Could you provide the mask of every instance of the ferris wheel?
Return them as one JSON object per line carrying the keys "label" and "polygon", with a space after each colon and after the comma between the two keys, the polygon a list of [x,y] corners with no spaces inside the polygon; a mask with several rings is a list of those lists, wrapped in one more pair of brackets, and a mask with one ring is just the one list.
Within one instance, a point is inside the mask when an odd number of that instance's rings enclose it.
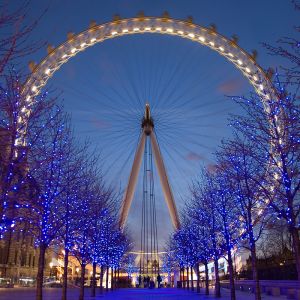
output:
{"label": "ferris wheel", "polygon": [[[197,172],[200,162],[208,163],[210,158],[204,158],[203,151],[211,153],[222,136],[219,128],[226,125],[227,114],[233,110],[231,102],[225,103],[223,95],[216,96],[207,92],[216,83],[226,76],[227,67],[242,75],[261,97],[262,101],[272,98],[272,84],[263,70],[257,63],[253,54],[249,54],[240,47],[235,39],[229,39],[218,33],[214,27],[207,28],[195,24],[190,20],[175,20],[166,14],[162,17],[148,17],[141,15],[135,18],[125,19],[116,18],[111,22],[100,24],[92,23],[88,29],[78,34],[68,34],[67,41],[56,48],[49,46],[47,56],[37,65],[31,63],[30,67],[32,72],[25,84],[23,92],[26,100],[21,118],[28,118],[31,106],[48,83],[64,91],[67,109],[72,111],[73,119],[77,119],[76,131],[82,136],[89,135],[99,147],[103,155],[105,171],[115,185],[120,185],[124,194],[129,185],[128,180],[135,161],[134,157],[139,147],[144,128],[141,124],[147,102],[151,108],[151,116],[154,120],[156,152],[161,154],[157,155],[164,163],[165,172],[159,172],[153,168],[149,169],[153,149],[144,141],[140,156],[147,150],[148,165],[144,166],[144,173],[136,174],[137,188],[131,191],[130,199],[124,195],[120,224],[124,225],[129,214],[137,214],[136,218],[129,220],[130,225],[139,229],[134,231],[137,235],[141,227],[156,235],[152,252],[158,253],[158,243],[160,228],[171,226],[160,216],[160,226],[154,222],[147,230],[145,213],[141,225],[137,221],[145,207],[140,200],[145,192],[142,182],[149,180],[149,194],[155,194],[157,198],[166,198],[168,205],[164,207],[163,214],[169,211],[175,228],[179,226],[176,205],[180,207],[188,191],[189,184]],[[158,183],[150,189],[154,179],[165,176],[165,187],[169,185],[170,192],[166,192]],[[208,61],[210,71],[203,72],[201,63],[204,59]],[[24,144],[25,132],[21,132],[18,144]],[[140,246],[141,252],[149,253],[143,241]],[[68,99],[82,99],[75,103]],[[152,211],[156,207],[152,199]],[[217,67],[222,62],[223,70]],[[207,80],[210,75],[215,81]],[[133,199],[133,207],[129,207]],[[92,49],[83,53],[88,48]]]}

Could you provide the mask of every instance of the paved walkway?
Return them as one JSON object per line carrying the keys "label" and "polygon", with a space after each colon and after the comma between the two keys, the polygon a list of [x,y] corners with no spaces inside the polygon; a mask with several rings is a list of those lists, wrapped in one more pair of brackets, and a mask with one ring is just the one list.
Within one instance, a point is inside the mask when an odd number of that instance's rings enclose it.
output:
{"label": "paved walkway", "polygon": [[[95,299],[90,297],[90,289],[85,289],[85,300],[97,300],[101,299],[106,300],[154,300],[166,299],[171,300],[196,300],[194,299],[203,300],[207,299],[212,300],[216,298],[213,295],[207,296],[193,292],[175,288],[167,288],[148,290],[150,289],[120,289],[116,291],[105,293],[102,295],[97,295]],[[35,290],[31,288],[16,288],[10,289],[0,288],[0,300],[35,300]],[[44,300],[61,300],[61,289],[55,288],[44,289]],[[237,300],[253,300],[254,298],[253,294],[237,291]],[[68,294],[68,300],[77,300],[79,289],[69,289]],[[287,297],[274,297],[263,295],[262,299],[267,300],[285,300]],[[222,292],[222,299],[229,300],[229,291],[224,289]]]}

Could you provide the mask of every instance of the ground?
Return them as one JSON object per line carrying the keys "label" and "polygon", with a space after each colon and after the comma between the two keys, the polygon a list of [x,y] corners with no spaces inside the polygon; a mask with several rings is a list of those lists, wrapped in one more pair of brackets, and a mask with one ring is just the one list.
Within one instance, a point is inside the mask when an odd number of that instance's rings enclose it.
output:
{"label": "ground", "polygon": [[[100,299],[115,300],[141,300],[139,299],[150,300],[154,299],[157,300],[161,299],[178,300],[183,300],[187,299],[192,300],[196,299],[201,300],[209,299],[211,300],[215,299],[213,295],[207,296],[203,295],[203,289],[200,295],[194,292],[184,290],[175,288],[169,288],[165,289],[156,289],[152,290],[146,289],[120,289],[116,291],[105,293],[102,295],[98,295],[94,298],[90,297],[90,289],[85,289],[85,300],[96,300]],[[3,287],[0,291],[0,300],[35,300],[35,290],[31,288],[23,288],[5,289]],[[57,300],[61,299],[61,289],[57,288],[44,289],[44,300]],[[237,300],[250,300],[255,299],[253,295],[246,292],[241,292],[237,291]],[[68,292],[68,300],[78,300],[78,289],[70,289]],[[274,297],[263,295],[262,300],[282,300],[287,298],[285,297]],[[230,299],[228,290],[222,290],[222,299],[226,300]]]}

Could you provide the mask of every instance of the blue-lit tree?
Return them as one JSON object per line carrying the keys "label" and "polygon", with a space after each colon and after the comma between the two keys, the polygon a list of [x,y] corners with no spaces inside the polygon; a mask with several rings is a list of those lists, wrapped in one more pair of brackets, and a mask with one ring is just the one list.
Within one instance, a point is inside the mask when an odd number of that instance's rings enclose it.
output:
{"label": "blue-lit tree", "polygon": [[221,173],[229,187],[229,192],[233,198],[237,210],[237,214],[240,224],[237,229],[241,238],[241,245],[249,249],[251,253],[251,260],[253,279],[255,283],[255,296],[257,300],[261,299],[260,291],[257,268],[257,263],[256,244],[261,236],[267,222],[268,212],[264,203],[264,192],[260,189],[261,183],[265,182],[265,172],[267,165],[267,160],[263,161],[257,159],[257,156],[266,157],[264,153],[258,152],[255,143],[250,143],[236,135],[235,139],[223,143],[222,148],[217,154]]}
{"label": "blue-lit tree", "polygon": [[[95,294],[96,282],[96,269],[97,265],[101,266],[101,273],[100,275],[102,278],[103,274],[104,254],[103,252],[102,243],[104,243],[104,226],[107,218],[111,213],[111,208],[114,207],[114,203],[115,199],[111,190],[105,187],[103,179],[98,182],[94,188],[94,196],[90,202],[90,213],[89,213],[91,220],[91,230],[89,234],[91,242],[90,247],[90,254],[91,262],[93,266],[92,285],[92,290],[91,294],[94,298]],[[101,288],[102,291],[102,285]]]}
{"label": "blue-lit tree", "polygon": [[73,245],[71,250],[71,254],[76,257],[81,267],[80,286],[79,300],[84,300],[84,294],[85,272],[87,264],[91,262],[92,248],[92,241],[91,237],[92,225],[91,211],[95,208],[91,205],[96,196],[95,185],[97,181],[97,168],[90,162],[84,166],[82,172],[82,179],[81,184],[77,193],[79,207],[78,205],[77,209],[79,216],[77,223],[77,227],[74,233]]}
{"label": "blue-lit tree", "polygon": [[21,93],[22,87],[22,78],[12,69],[9,74],[1,81],[0,88],[0,162],[0,236],[3,237],[3,234],[10,228],[14,228],[18,218],[18,205],[29,192],[29,182],[26,180],[28,164],[28,153],[34,145],[38,143],[39,139],[47,129],[50,124],[50,119],[46,116],[49,116],[47,112],[52,110],[54,100],[46,97],[46,93],[29,106],[31,112],[28,116],[24,107],[28,107],[28,103],[25,98]]}
{"label": "blue-lit tree", "polygon": [[201,226],[204,224],[199,223],[192,219],[193,226],[197,240],[196,238],[197,243],[196,252],[198,257],[197,272],[197,292],[200,292],[200,273],[199,271],[200,263],[204,265],[205,273],[205,294],[209,296],[209,284],[208,265],[209,261],[211,258],[211,254],[210,250],[207,246],[207,242],[209,237],[209,233],[204,226]]}
{"label": "blue-lit tree", "polygon": [[127,252],[123,257],[121,263],[121,267],[128,275],[128,282],[130,285],[131,281],[131,278],[133,273],[138,271],[135,261],[136,257],[136,255],[132,253]]}
{"label": "blue-lit tree", "polygon": [[[120,266],[121,261],[124,255],[127,251],[129,251],[131,246],[129,241],[125,234],[117,228],[114,230],[112,230],[111,235],[109,247],[110,265],[112,269],[112,274],[114,269],[115,270],[115,276],[116,275],[116,270],[118,270]],[[113,277],[115,278],[112,281],[112,286],[113,284],[115,288],[116,286],[116,276]]]}
{"label": "blue-lit tree", "polygon": [[[196,242],[197,238],[193,230],[189,224],[187,220],[184,221],[180,229],[176,231],[173,237],[172,250],[180,267],[184,270],[186,267],[187,277],[187,288],[189,289],[190,285],[189,284],[189,273],[191,270],[191,276],[193,280],[192,272],[193,268],[198,261],[196,249]],[[194,287],[192,282],[192,284],[192,290]]]}
{"label": "blue-lit tree", "polygon": [[[204,169],[201,176],[201,181],[199,180],[193,187],[193,203],[191,215],[193,216],[193,222],[196,222],[197,226],[202,228],[208,232],[208,234],[205,246],[209,249],[210,253],[210,257],[214,262],[215,284],[215,293],[216,297],[220,297],[221,293],[220,290],[220,285],[219,270],[218,261],[222,254],[222,247],[223,239],[221,233],[221,223],[218,214],[216,202],[217,192],[213,174]],[[205,237],[201,237],[202,239]]]}
{"label": "blue-lit tree", "polygon": [[179,265],[174,254],[174,251],[172,245],[173,242],[172,237],[171,237],[167,243],[164,250],[165,250],[165,252],[162,257],[162,271],[168,274],[168,281],[170,285],[171,283],[171,277],[172,273],[174,274],[179,267]]}
{"label": "blue-lit tree", "polygon": [[88,153],[88,144],[85,143],[81,146],[76,140],[72,140],[71,148],[70,159],[65,162],[65,186],[61,196],[61,203],[59,211],[59,218],[64,219],[63,225],[59,232],[57,239],[59,243],[63,248],[64,260],[63,285],[62,292],[62,300],[66,300],[67,296],[68,266],[69,258],[69,254],[76,241],[76,235],[78,227],[78,222],[80,221],[81,215],[79,208],[81,207],[80,193],[82,184],[85,182],[84,173],[85,167],[89,162],[89,160],[94,159]]}
{"label": "blue-lit tree", "polygon": [[70,145],[72,139],[67,116],[62,112],[60,107],[55,106],[43,116],[44,120],[48,125],[47,130],[42,130],[35,144],[31,146],[27,154],[28,166],[27,182],[29,182],[34,190],[33,198],[30,197],[24,200],[24,203],[20,206],[22,213],[20,220],[30,223],[30,233],[36,237],[36,244],[39,248],[39,258],[37,278],[37,290],[36,297],[38,300],[42,299],[42,292],[43,278],[45,263],[45,251],[58,236],[60,230],[64,224],[64,220],[60,217],[60,212],[62,201],[62,196],[66,186],[65,176],[66,174],[66,163],[71,157]]}
{"label": "blue-lit tree", "polygon": [[[300,121],[299,117],[300,111],[299,93],[300,81],[300,46],[299,35],[295,37],[287,36],[279,39],[276,45],[264,44],[270,55],[279,56],[281,65],[278,65],[279,72],[269,72],[270,79],[274,82],[275,92],[266,89],[265,93],[269,95],[263,99],[253,93],[250,97],[238,98],[233,98],[237,103],[241,105],[244,110],[245,114],[239,117],[235,117],[234,128],[244,136],[253,141],[260,150],[265,152],[270,165],[266,169],[266,177],[264,183],[260,188],[265,191],[265,196],[269,205],[273,211],[273,219],[277,217],[285,221],[288,230],[292,238],[293,249],[298,275],[298,280],[300,283],[300,241],[299,237],[300,221],[300,171]],[[295,4],[295,9],[299,11],[300,7],[298,1],[291,1]],[[297,34],[299,34],[300,28],[298,23],[294,28]]]}
{"label": "blue-lit tree", "polygon": [[236,246],[239,240],[240,236],[241,224],[239,218],[239,212],[236,205],[235,197],[233,197],[231,191],[230,186],[227,181],[223,174],[224,169],[222,164],[220,161],[221,165],[216,167],[216,171],[213,178],[214,184],[214,188],[216,192],[215,202],[216,204],[217,216],[220,222],[220,233],[222,237],[223,245],[222,243],[221,247],[226,254],[226,258],[228,263],[229,276],[230,282],[231,300],[236,300],[234,281],[234,270],[233,266],[232,253],[234,246]]}
{"label": "blue-lit tree", "polygon": [[293,242],[293,246],[299,281],[300,279],[300,250],[299,229],[300,199],[299,194],[300,184],[299,180],[300,160],[300,107],[297,93],[288,92],[287,87],[278,80],[277,83],[279,99],[272,99],[268,104],[269,109],[264,109],[258,97],[254,95],[244,104],[240,103],[250,116],[255,114],[256,122],[251,121],[249,117],[239,118],[235,124],[235,128],[255,144],[255,146],[266,153],[264,157],[257,157],[258,161],[263,163],[262,159],[267,159],[269,164],[265,169],[266,173],[265,179],[260,182],[260,189],[264,191],[266,202],[272,209],[274,213],[274,217],[282,218],[286,221],[286,225],[292,237]]}
{"label": "blue-lit tree", "polygon": [[[0,18],[0,145],[0,238],[3,238],[4,233],[8,230],[14,230],[18,213],[15,206],[16,202],[14,199],[20,198],[20,194],[24,194],[25,187],[25,182],[26,154],[28,147],[21,147],[25,144],[20,142],[20,138],[26,138],[27,141],[39,132],[35,127],[42,111],[47,108],[45,104],[45,97],[43,96],[35,100],[41,100],[30,104],[31,113],[29,116],[24,108],[29,105],[25,98],[21,93],[25,78],[24,74],[18,74],[14,67],[22,59],[27,55],[34,52],[39,48],[40,44],[30,41],[29,43],[30,34],[37,24],[37,20],[28,22],[26,18],[26,13],[29,9],[28,3],[24,2],[13,10],[9,9],[8,3],[1,3],[0,6],[1,13]],[[26,135],[20,136],[20,132],[26,132]],[[31,139],[32,144],[35,139]]]}
{"label": "blue-lit tree", "polygon": [[277,99],[270,99],[263,107],[261,99],[254,94],[250,99],[235,99],[243,108],[246,112],[246,116],[237,118],[233,124],[235,129],[239,132],[255,145],[264,155],[255,157],[258,162],[262,164],[267,160],[269,165],[265,168],[265,178],[260,183],[259,188],[264,191],[267,205],[272,208],[274,218],[281,218],[286,221],[286,225],[292,237],[293,247],[298,274],[298,278],[300,281],[300,242],[299,238],[300,218],[300,182],[299,178],[300,160],[300,119],[299,121],[300,107],[298,89],[293,85],[286,85],[279,80],[279,75],[276,76]]}

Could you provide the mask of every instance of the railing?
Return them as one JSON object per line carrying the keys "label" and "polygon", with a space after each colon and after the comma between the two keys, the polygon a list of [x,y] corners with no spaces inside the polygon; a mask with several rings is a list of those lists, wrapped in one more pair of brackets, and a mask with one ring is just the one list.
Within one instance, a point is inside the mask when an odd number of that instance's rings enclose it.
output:
{"label": "railing", "polygon": [[[300,300],[300,286],[299,281],[293,280],[260,280],[259,282],[262,293],[265,293],[269,295],[276,296],[287,296],[288,299],[295,299]],[[239,280],[235,282],[235,289],[237,290],[254,292],[255,288],[254,280]],[[221,286],[229,289],[230,285],[229,281],[221,281]]]}
{"label": "railing", "polygon": [[[190,289],[192,286],[192,281],[190,280],[188,281],[186,280],[182,281],[177,281],[177,287],[180,288],[187,288],[188,284],[189,281],[189,287]],[[205,281],[201,280],[200,279],[199,284],[200,288],[205,288]],[[193,280],[193,285],[196,290],[197,284],[197,280]],[[209,284],[210,286],[214,284],[213,281],[209,280]]]}

